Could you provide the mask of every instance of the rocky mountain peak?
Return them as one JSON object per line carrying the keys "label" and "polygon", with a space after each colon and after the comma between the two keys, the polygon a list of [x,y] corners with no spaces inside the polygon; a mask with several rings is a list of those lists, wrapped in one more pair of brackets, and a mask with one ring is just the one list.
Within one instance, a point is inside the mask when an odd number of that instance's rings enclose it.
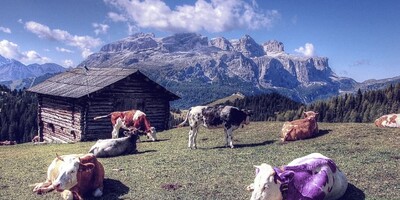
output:
{"label": "rocky mountain peak", "polygon": [[272,53],[274,54],[284,52],[284,44],[281,42],[274,40],[270,40],[262,44],[264,52],[267,54],[267,55]]}
{"label": "rocky mountain peak", "polygon": [[158,46],[157,42],[154,37],[155,37],[153,33],[137,33],[135,34],[130,36],[124,39],[108,44],[103,46],[100,51],[103,52],[111,52],[130,51],[136,51],[146,49],[157,48]]}
{"label": "rocky mountain peak", "polygon": [[208,47],[208,38],[199,34],[193,33],[178,33],[171,36],[166,37],[161,39],[161,49],[164,51],[170,52],[185,51],[189,51],[203,47]]}
{"label": "rocky mountain peak", "polygon": [[225,51],[232,51],[233,49],[233,47],[231,43],[226,38],[222,37],[216,37],[218,38],[214,38],[210,40],[210,45],[218,48]]}
{"label": "rocky mountain peak", "polygon": [[232,44],[234,50],[240,52],[247,57],[259,57],[265,55],[263,48],[259,44],[255,42],[253,38],[248,35],[244,35],[243,37],[238,40],[231,40],[231,44]]}

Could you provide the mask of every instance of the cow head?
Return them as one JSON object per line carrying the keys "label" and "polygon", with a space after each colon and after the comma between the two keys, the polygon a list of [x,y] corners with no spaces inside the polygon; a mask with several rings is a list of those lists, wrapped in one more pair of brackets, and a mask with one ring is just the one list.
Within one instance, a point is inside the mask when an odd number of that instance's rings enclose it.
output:
{"label": "cow head", "polygon": [[275,176],[276,174],[275,170],[269,165],[264,163],[258,166],[255,166],[256,170],[256,176],[254,180],[254,183],[250,184],[247,188],[247,190],[252,192],[251,200],[280,200],[282,199],[282,195],[280,189],[280,185],[277,181]]}
{"label": "cow head", "polygon": [[57,177],[53,182],[54,189],[60,192],[71,189],[72,188],[78,184],[78,179],[79,173],[81,173],[85,171],[92,170],[95,166],[93,163],[89,163],[81,164],[80,158],[75,156],[67,156],[61,157],[57,155],[58,162],[60,163],[59,169],[59,173]]}
{"label": "cow head", "polygon": [[319,113],[312,111],[307,111],[303,113],[304,118],[312,117],[317,118],[317,117]]}
{"label": "cow head", "polygon": [[245,113],[246,117],[244,123],[246,125],[248,125],[250,122],[250,118],[253,114],[252,110],[244,109],[240,110]]}

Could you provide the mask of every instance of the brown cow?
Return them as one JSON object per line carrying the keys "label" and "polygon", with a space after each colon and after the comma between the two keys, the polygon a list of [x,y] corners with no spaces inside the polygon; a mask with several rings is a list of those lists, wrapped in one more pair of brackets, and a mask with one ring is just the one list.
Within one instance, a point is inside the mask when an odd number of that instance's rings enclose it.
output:
{"label": "brown cow", "polygon": [[292,141],[309,138],[314,136],[319,133],[318,125],[316,119],[317,115],[319,114],[312,111],[307,111],[309,112],[304,112],[304,119],[300,119],[289,122],[285,122],[282,128],[281,137],[282,142],[286,141]]}
{"label": "brown cow", "polygon": [[94,197],[98,197],[102,196],[103,192],[104,169],[102,165],[93,154],[72,154],[70,155],[56,156],[48,168],[46,181],[41,183],[34,184],[35,188],[32,190],[38,194],[41,194],[55,190],[62,193],[62,197],[65,199],[83,199],[82,197],[92,194]]}
{"label": "brown cow", "polygon": [[384,115],[375,120],[375,125],[378,127],[385,127],[400,128],[400,114],[387,114],[389,115]]}
{"label": "brown cow", "polygon": [[112,137],[113,139],[118,138],[119,133],[119,129],[122,128],[129,131],[134,130],[138,130],[139,134],[140,133],[144,132],[147,136],[149,138],[153,141],[157,140],[156,139],[156,132],[154,127],[151,127],[149,120],[147,118],[145,113],[139,110],[132,110],[128,111],[118,111],[110,113],[107,115],[99,116],[94,118],[94,120],[111,116],[111,122],[113,126]]}

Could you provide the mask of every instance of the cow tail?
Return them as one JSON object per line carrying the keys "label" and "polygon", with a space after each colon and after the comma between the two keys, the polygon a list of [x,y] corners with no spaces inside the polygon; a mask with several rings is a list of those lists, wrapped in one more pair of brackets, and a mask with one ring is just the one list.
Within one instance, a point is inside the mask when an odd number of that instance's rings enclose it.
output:
{"label": "cow tail", "polygon": [[104,115],[95,117],[92,119],[97,120],[103,118],[105,118],[111,116],[112,113],[107,114],[109,115]]}
{"label": "cow tail", "polygon": [[191,109],[189,109],[186,115],[186,117],[184,121],[176,126],[178,128],[184,126],[185,124],[188,120],[188,119]]}

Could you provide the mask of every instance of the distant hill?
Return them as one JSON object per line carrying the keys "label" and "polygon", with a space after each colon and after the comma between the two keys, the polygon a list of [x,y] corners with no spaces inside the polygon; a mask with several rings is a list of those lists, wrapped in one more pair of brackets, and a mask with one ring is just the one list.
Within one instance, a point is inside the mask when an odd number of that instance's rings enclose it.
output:
{"label": "distant hill", "polygon": [[9,59],[4,57],[0,55],[0,84],[5,85],[13,90],[14,89],[21,89],[26,88],[33,84],[38,83],[44,80],[49,77],[53,74],[60,73],[66,71],[66,68],[54,63],[36,64],[25,65],[18,61],[13,59]]}
{"label": "distant hill", "polygon": [[215,106],[220,104],[224,104],[228,102],[231,102],[232,103],[236,101],[237,100],[244,99],[245,97],[244,95],[239,92],[235,93],[227,97],[226,97],[219,99],[216,100],[210,103],[205,104],[208,106]]}

